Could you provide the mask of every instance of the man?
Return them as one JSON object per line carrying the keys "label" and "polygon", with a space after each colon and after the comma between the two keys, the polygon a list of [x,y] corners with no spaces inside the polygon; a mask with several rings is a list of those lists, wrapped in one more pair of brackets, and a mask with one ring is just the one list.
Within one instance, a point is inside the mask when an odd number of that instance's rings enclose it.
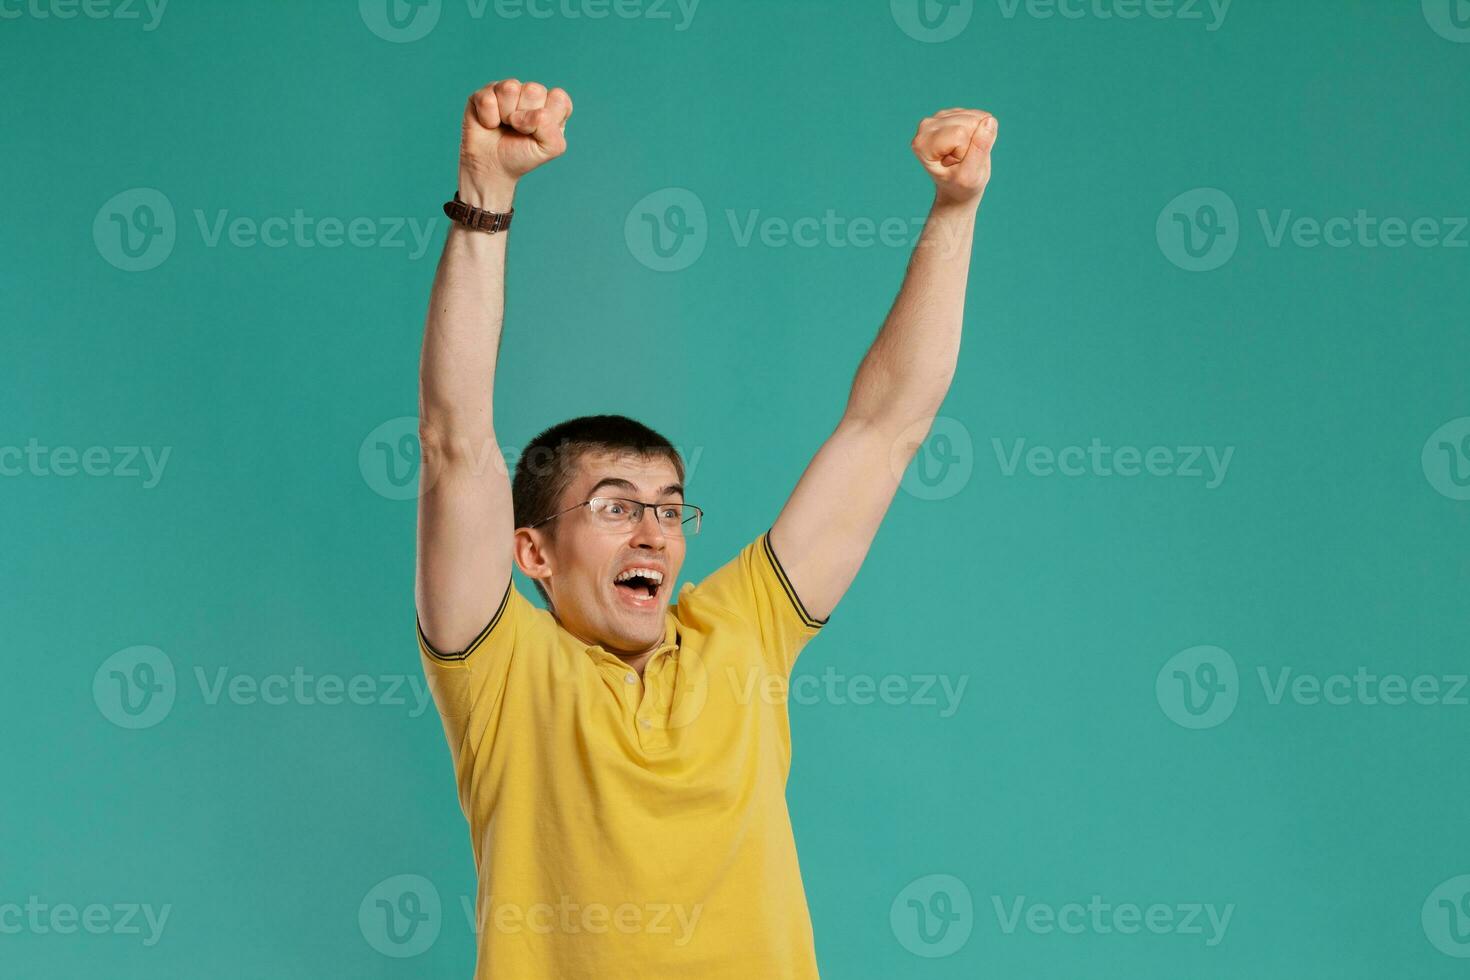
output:
{"label": "man", "polygon": [[[857,372],[843,418],[806,469],[774,523],[699,585],[674,586],[702,513],[684,499],[683,461],[666,439],[620,415],[575,419],[544,432],[521,452],[512,484],[498,462],[491,395],[502,326],[506,220],[519,178],[563,153],[571,100],[563,89],[506,78],[473,94],[464,114],[458,189],[451,226],[428,309],[421,369],[422,469],[416,587],[421,659],[444,724],[478,869],[479,980],[576,980],[580,978],[817,978],[811,930],[784,793],[790,758],[789,726],[780,691],[804,643],[818,633],[856,575],[908,463],[926,435],[955,373],[976,210],[988,180],[997,123],[987,112],[949,108],[921,122],[911,147],[936,186],[934,202],[896,302]],[[534,582],[548,608],[533,606],[511,582],[512,563]]]}

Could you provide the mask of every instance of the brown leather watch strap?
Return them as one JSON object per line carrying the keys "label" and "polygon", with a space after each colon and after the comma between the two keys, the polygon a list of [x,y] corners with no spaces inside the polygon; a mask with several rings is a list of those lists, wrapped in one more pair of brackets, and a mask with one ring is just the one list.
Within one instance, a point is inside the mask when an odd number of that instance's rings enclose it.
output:
{"label": "brown leather watch strap", "polygon": [[473,230],[495,233],[508,229],[515,209],[505,212],[493,212],[473,207],[462,201],[456,191],[453,200],[445,203],[443,210],[447,217]]}

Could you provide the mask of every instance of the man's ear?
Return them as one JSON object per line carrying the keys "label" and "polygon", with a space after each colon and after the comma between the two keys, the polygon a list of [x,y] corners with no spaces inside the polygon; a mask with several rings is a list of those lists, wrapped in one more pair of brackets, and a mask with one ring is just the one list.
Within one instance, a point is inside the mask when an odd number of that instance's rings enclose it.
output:
{"label": "man's ear", "polygon": [[517,566],[528,578],[545,583],[553,572],[553,563],[548,536],[538,529],[519,528],[514,531],[513,555]]}

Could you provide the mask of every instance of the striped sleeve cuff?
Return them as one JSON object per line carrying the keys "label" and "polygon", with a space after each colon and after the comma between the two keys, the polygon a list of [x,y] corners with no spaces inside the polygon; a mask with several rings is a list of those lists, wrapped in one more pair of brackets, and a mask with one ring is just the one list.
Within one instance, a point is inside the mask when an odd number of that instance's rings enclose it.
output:
{"label": "striped sleeve cuff", "polygon": [[460,663],[466,661],[487,639],[504,616],[511,594],[512,581],[508,580],[506,590],[501,602],[490,621],[472,642],[462,651],[454,653],[442,653],[433,648],[423,632],[421,624],[416,617],[416,629],[420,648],[425,655],[435,661],[443,663]]}
{"label": "striped sleeve cuff", "polygon": [[804,625],[812,629],[818,629],[827,623],[831,617],[817,619],[808,613],[775,553],[769,540],[769,530],[762,537],[762,549],[769,561],[777,579]]}

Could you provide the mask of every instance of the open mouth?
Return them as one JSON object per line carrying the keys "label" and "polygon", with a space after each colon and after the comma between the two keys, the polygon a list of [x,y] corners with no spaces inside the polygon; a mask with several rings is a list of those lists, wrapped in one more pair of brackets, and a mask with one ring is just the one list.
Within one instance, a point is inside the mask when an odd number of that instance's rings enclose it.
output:
{"label": "open mouth", "polygon": [[644,607],[655,603],[662,589],[665,577],[661,570],[652,568],[635,567],[624,570],[614,578],[614,585],[620,596],[637,606]]}

